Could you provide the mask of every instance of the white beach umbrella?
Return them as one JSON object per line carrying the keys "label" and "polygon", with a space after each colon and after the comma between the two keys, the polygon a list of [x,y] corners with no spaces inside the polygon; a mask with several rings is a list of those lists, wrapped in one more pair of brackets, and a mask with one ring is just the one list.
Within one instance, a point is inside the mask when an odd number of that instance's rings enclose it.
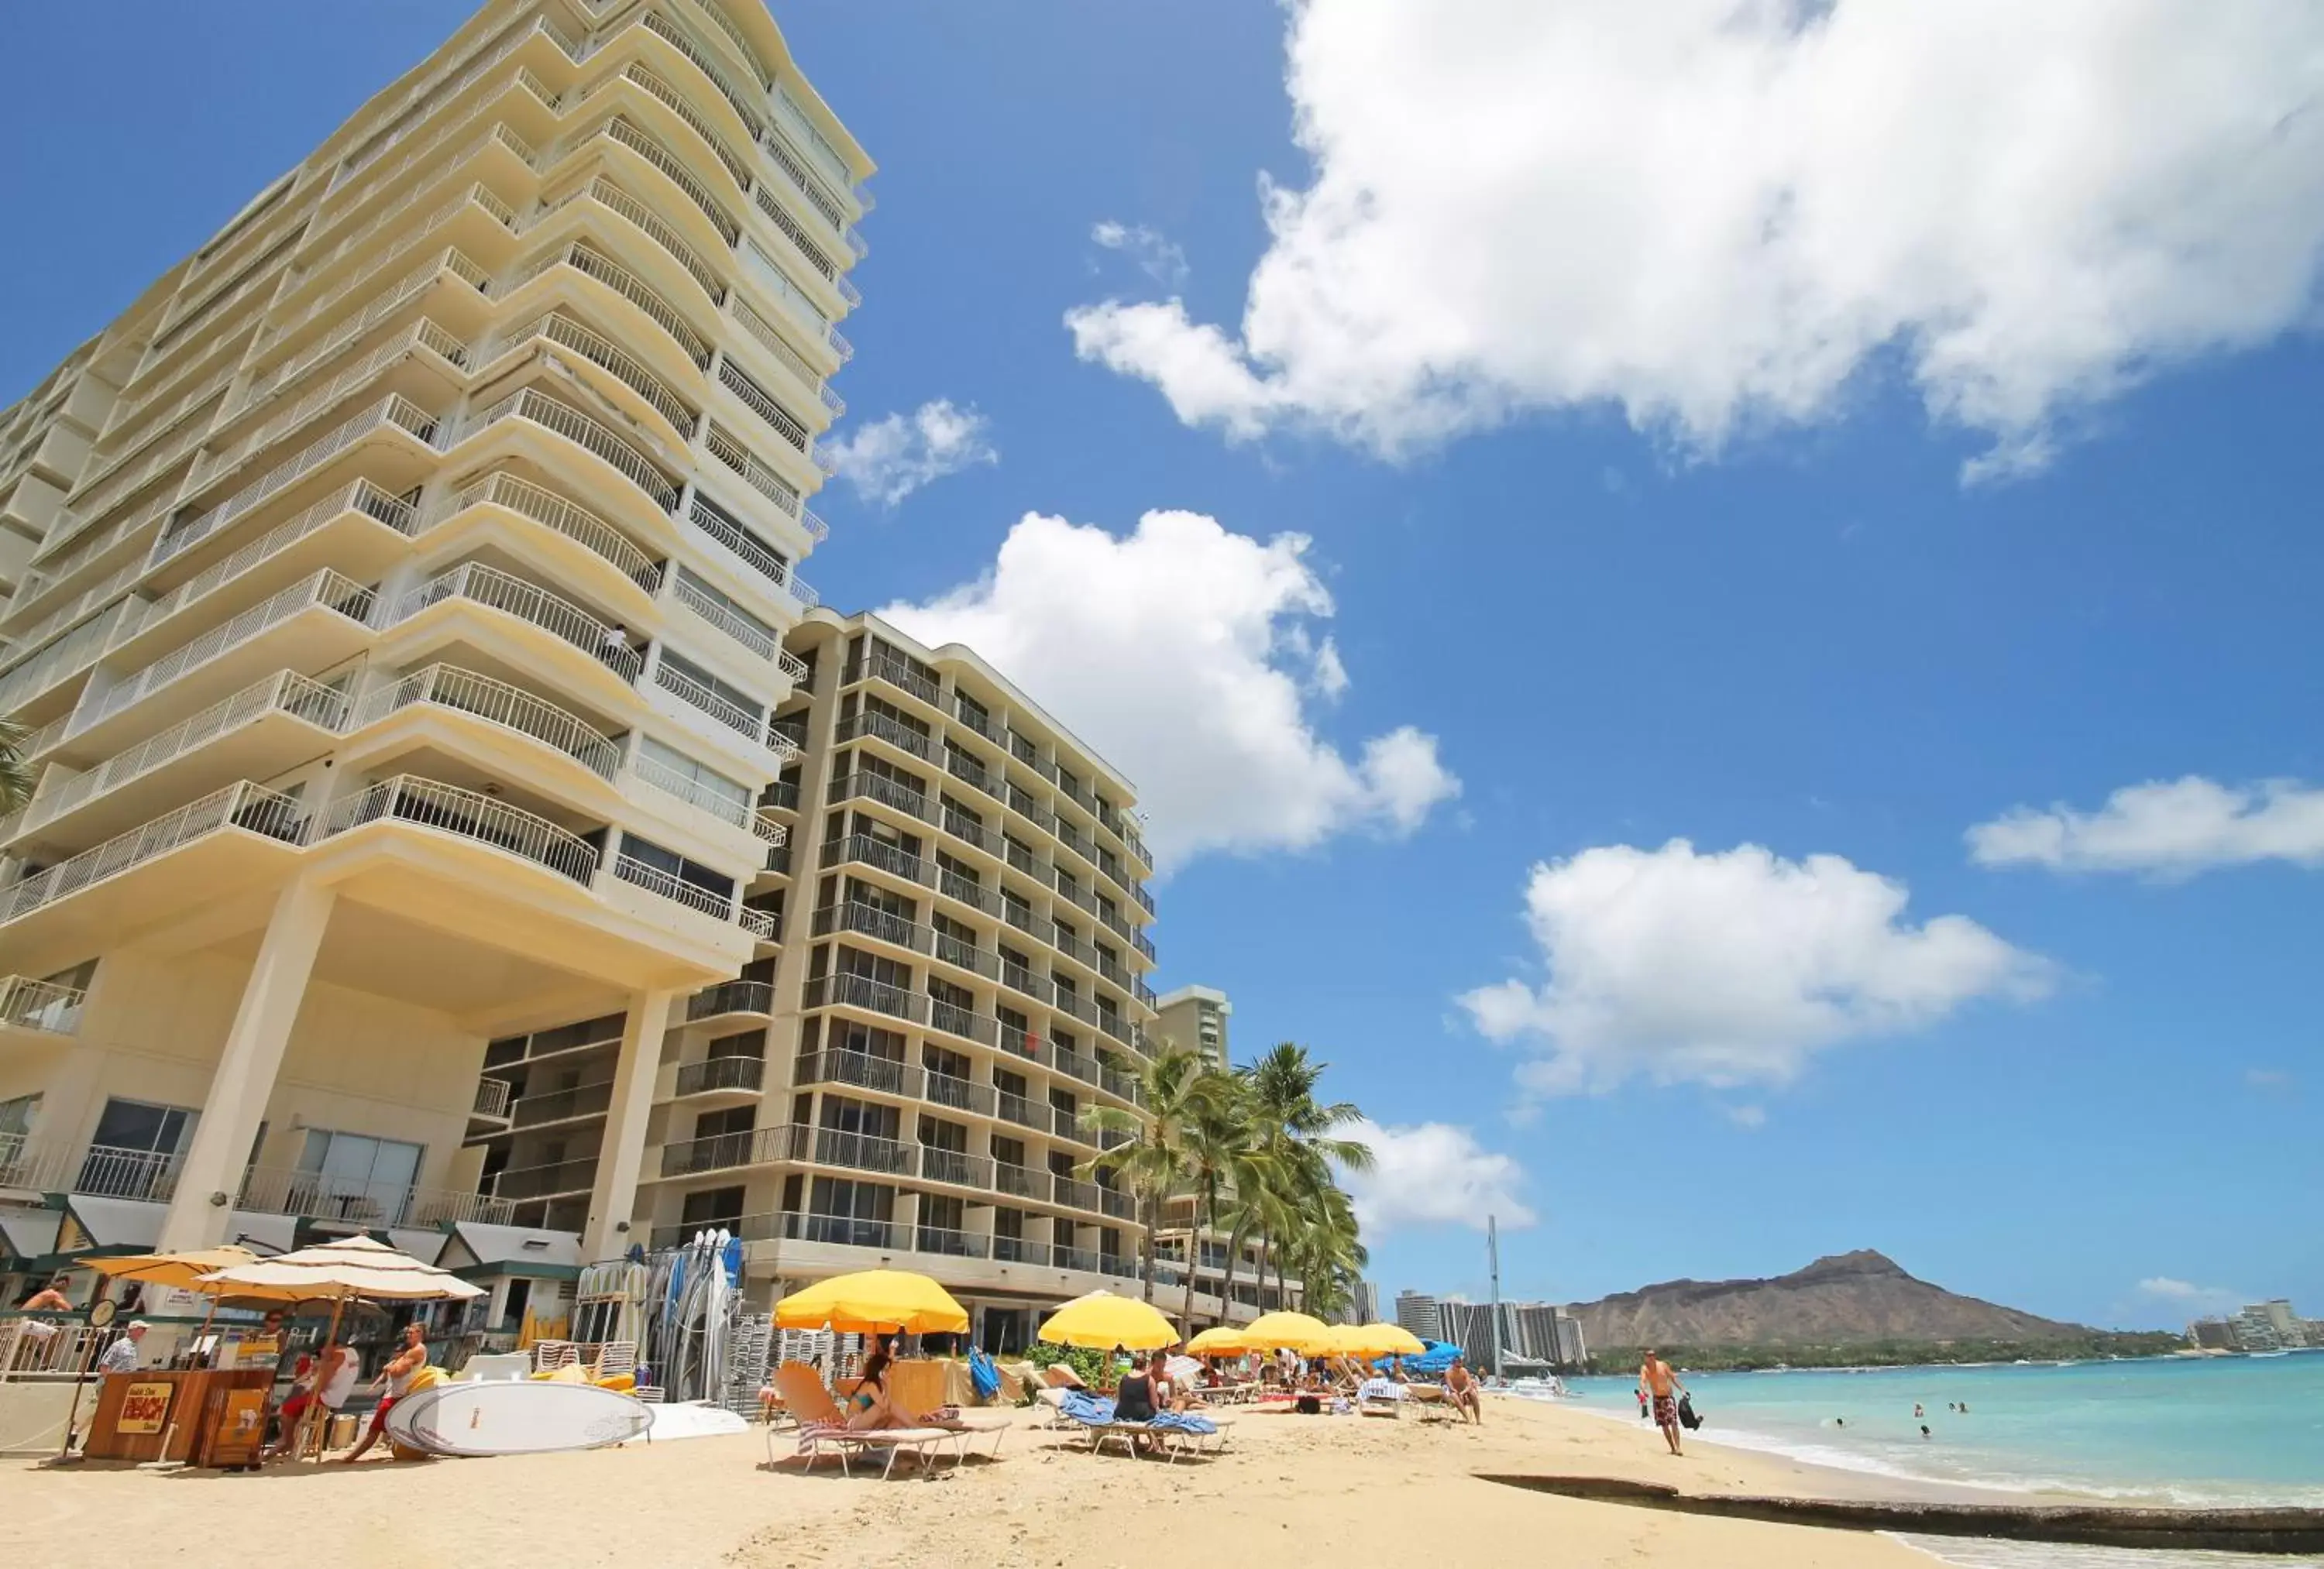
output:
{"label": "white beach umbrella", "polygon": [[355,1235],[231,1267],[200,1277],[204,1285],[295,1289],[302,1298],[363,1298],[382,1300],[429,1300],[473,1298],[485,1294],[483,1289],[443,1270],[364,1236]]}

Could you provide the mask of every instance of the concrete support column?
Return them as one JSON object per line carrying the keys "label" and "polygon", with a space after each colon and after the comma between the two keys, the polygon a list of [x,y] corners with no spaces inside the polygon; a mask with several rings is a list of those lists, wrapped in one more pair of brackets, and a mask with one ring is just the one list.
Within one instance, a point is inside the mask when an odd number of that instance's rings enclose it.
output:
{"label": "concrete support column", "polygon": [[679,995],[675,989],[634,992],[626,1017],[583,1240],[584,1262],[613,1259],[625,1252],[632,1239],[630,1230],[662,1047],[672,1006]]}
{"label": "concrete support column", "polygon": [[162,1252],[213,1247],[226,1241],[229,1217],[337,896],[337,888],[302,877],[292,882],[279,897],[218,1060],[191,1143],[179,1171],[176,1196],[164,1220],[159,1245]]}

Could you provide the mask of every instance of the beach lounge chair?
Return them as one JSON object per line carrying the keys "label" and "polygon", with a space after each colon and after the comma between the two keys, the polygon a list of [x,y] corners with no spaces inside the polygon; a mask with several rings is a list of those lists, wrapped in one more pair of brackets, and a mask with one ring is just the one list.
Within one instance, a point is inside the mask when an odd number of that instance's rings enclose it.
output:
{"label": "beach lounge chair", "polygon": [[1174,1411],[1161,1412],[1144,1423],[1117,1419],[1111,1399],[1078,1391],[1056,1391],[1062,1397],[1059,1409],[1069,1425],[1079,1425],[1089,1430],[1093,1454],[1109,1439],[1128,1442],[1135,1452],[1138,1439],[1152,1440],[1157,1453],[1172,1463],[1185,1454],[1208,1454],[1224,1446],[1226,1429],[1223,1419],[1217,1416]]}
{"label": "beach lounge chair", "polygon": [[[797,1420],[797,1454],[810,1465],[825,1452],[838,1456],[844,1475],[851,1476],[853,1455],[885,1454],[882,1478],[890,1475],[899,1454],[910,1451],[926,1476],[934,1477],[928,1462],[931,1452],[940,1454],[945,1445],[964,1443],[964,1436],[943,1428],[918,1427],[850,1430],[841,1409],[831,1399],[816,1371],[805,1363],[787,1363],[777,1369],[774,1381],[786,1407]],[[775,1452],[774,1431],[768,1428],[768,1455],[770,1467],[783,1463]]]}
{"label": "beach lounge chair", "polygon": [[945,1375],[943,1364],[931,1362],[905,1362],[893,1364],[887,1378],[890,1408],[911,1427],[942,1429],[960,1436],[959,1456],[964,1458],[973,1439],[990,1436],[992,1444],[986,1454],[996,1459],[1001,1444],[1014,1420],[1004,1411],[965,1410],[945,1400]]}
{"label": "beach lounge chair", "polygon": [[1387,1378],[1376,1378],[1364,1381],[1359,1390],[1358,1409],[1361,1415],[1382,1417],[1394,1419],[1401,1416],[1406,1404],[1406,1388]]}

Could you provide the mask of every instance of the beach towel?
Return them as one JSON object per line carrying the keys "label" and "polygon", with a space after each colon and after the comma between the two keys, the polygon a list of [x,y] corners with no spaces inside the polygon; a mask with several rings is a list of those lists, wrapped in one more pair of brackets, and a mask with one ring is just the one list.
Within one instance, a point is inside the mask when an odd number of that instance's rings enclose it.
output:
{"label": "beach towel", "polygon": [[821,1438],[847,1434],[849,1430],[844,1421],[826,1418],[803,1418],[798,1423],[798,1453],[803,1455],[811,1454]]}
{"label": "beach towel", "polygon": [[980,1347],[972,1347],[967,1359],[971,1381],[976,1394],[981,1399],[991,1400],[999,1394],[1001,1388],[1000,1374],[990,1357]]}
{"label": "beach towel", "polygon": [[1165,1411],[1156,1414],[1146,1426],[1157,1432],[1175,1432],[1205,1436],[1217,1434],[1218,1425],[1209,1418],[1185,1412]]}
{"label": "beach towel", "polygon": [[1093,1427],[1112,1424],[1116,1411],[1113,1400],[1080,1390],[1064,1391],[1059,1409],[1065,1417]]}

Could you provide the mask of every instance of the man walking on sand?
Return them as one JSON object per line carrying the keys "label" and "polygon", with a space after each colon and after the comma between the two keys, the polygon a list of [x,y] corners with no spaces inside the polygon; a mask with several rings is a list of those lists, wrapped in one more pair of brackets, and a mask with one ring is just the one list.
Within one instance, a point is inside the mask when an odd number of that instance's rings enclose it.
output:
{"label": "man walking on sand", "polygon": [[1663,1434],[1673,1456],[1683,1454],[1676,1396],[1686,1388],[1670,1365],[1660,1359],[1654,1348],[1646,1348],[1638,1376],[1639,1386],[1651,1395],[1653,1419]]}

